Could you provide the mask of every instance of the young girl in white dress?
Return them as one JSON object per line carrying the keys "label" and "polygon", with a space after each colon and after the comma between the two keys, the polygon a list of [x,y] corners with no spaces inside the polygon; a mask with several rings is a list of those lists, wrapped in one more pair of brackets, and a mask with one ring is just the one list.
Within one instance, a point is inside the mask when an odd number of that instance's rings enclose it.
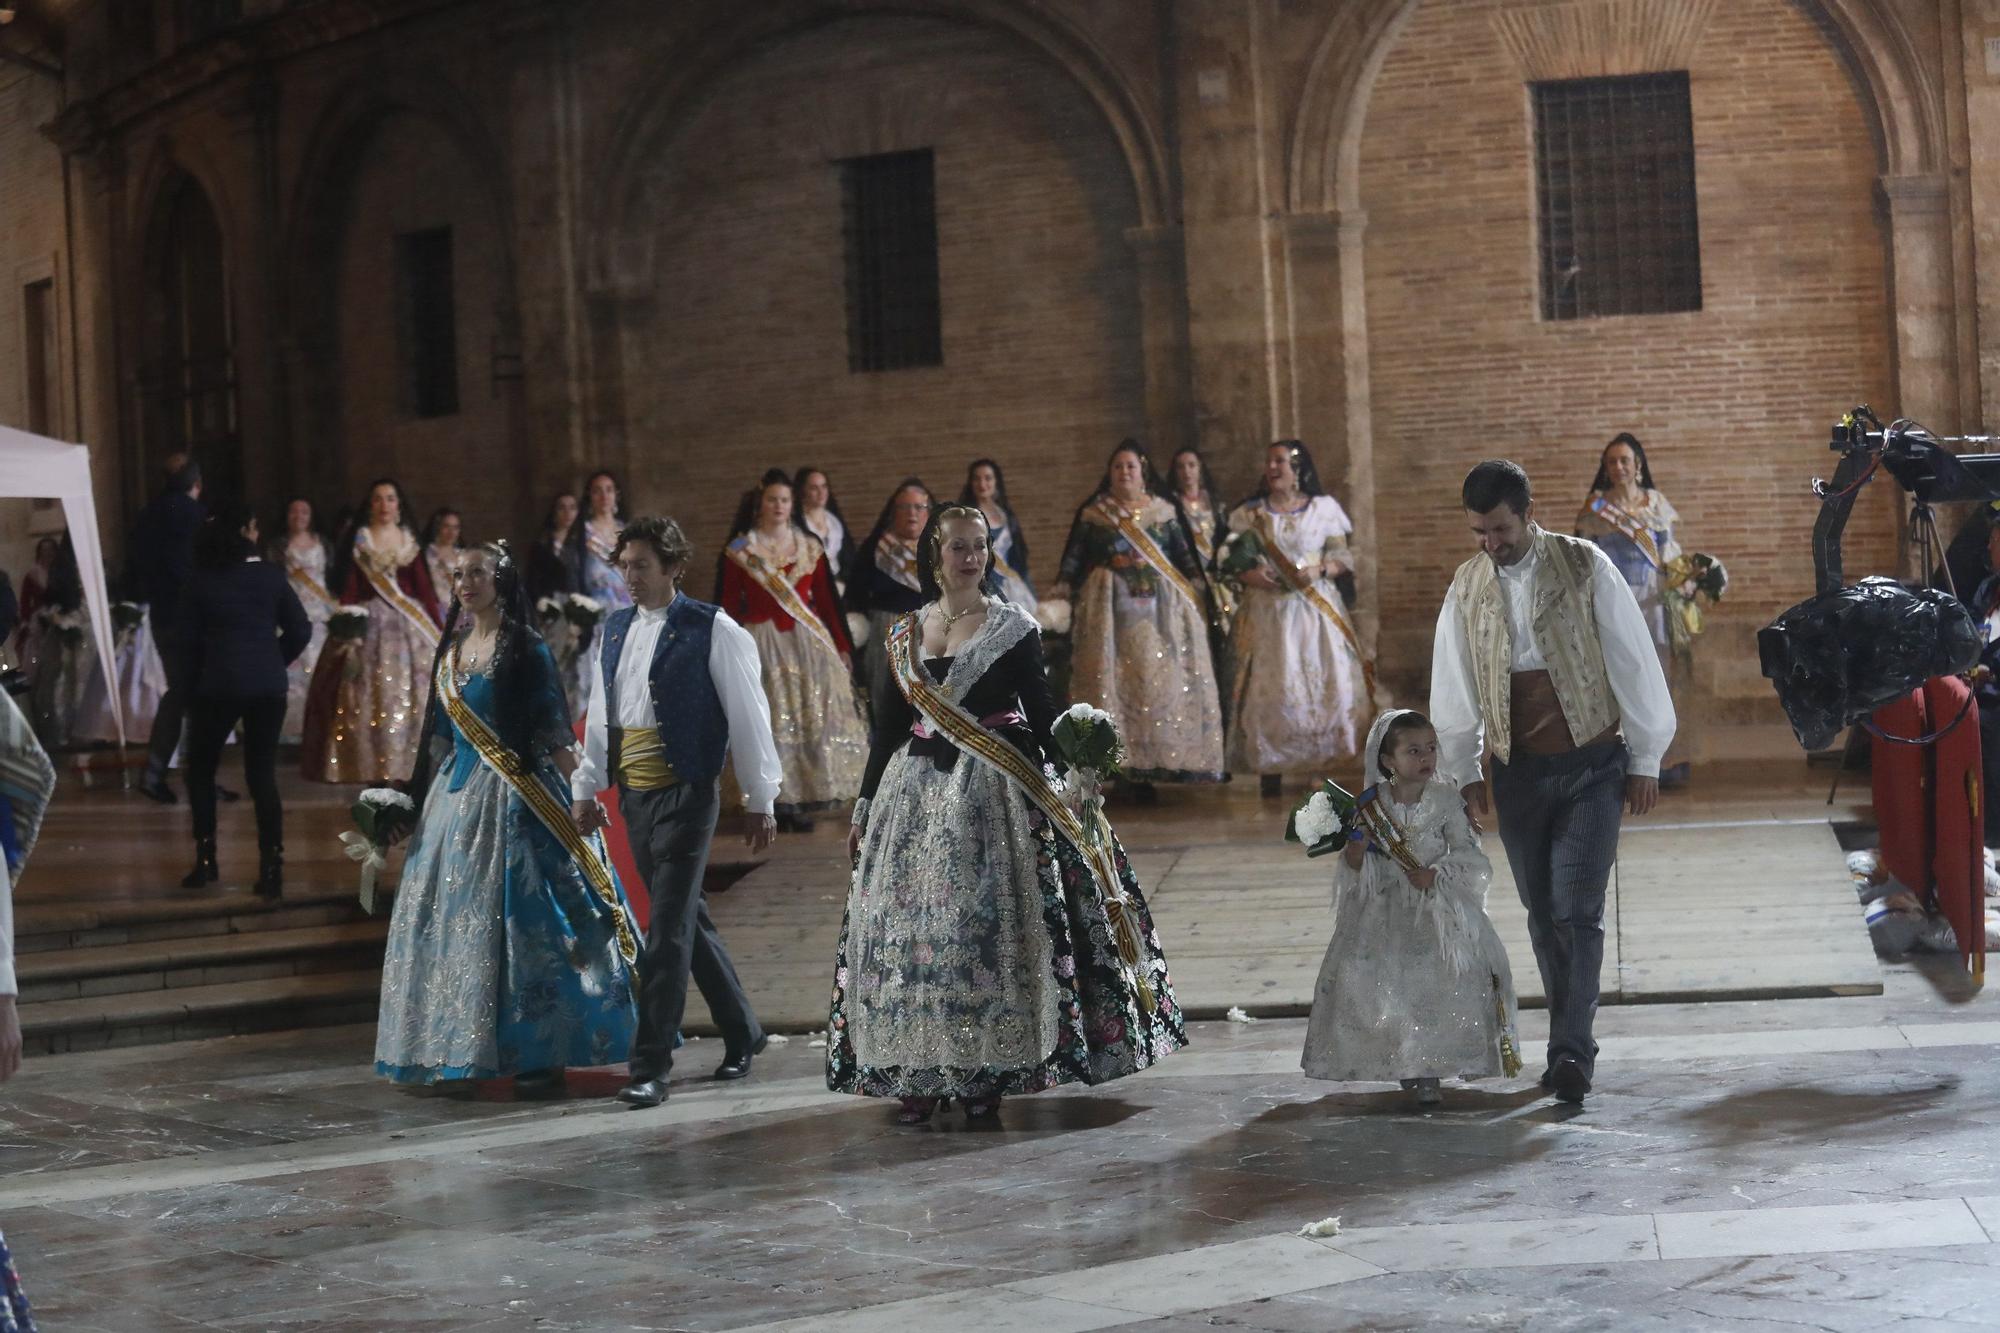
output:
{"label": "young girl in white dress", "polygon": [[1492,871],[1455,788],[1437,775],[1438,737],[1426,718],[1410,710],[1389,710],[1377,717],[1362,751],[1382,781],[1360,794],[1365,808],[1370,803],[1390,844],[1398,839],[1418,869],[1406,869],[1382,839],[1354,830],[1335,871],[1335,929],[1318,977],[1302,1061],[1306,1076],[1333,1081],[1400,1081],[1424,1107],[1440,1103],[1440,1079],[1510,1076],[1519,1071],[1515,997],[1507,955],[1484,909]]}

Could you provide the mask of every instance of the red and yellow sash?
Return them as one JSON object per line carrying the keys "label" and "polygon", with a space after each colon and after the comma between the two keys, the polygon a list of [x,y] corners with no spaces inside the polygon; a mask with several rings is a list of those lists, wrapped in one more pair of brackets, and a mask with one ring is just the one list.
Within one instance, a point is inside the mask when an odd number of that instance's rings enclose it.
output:
{"label": "red and yellow sash", "polygon": [[1666,562],[1653,533],[1640,518],[1618,505],[1601,492],[1595,492],[1585,506],[1586,512],[1597,516],[1634,544],[1656,570],[1663,570]]}
{"label": "red and yellow sash", "polygon": [[762,587],[813,640],[837,659],[841,651],[827,627],[805,601],[793,584],[761,557],[748,548],[748,538],[741,538],[725,547],[727,557]]}
{"label": "red and yellow sash", "polygon": [[1087,861],[1097,885],[1099,901],[1116,938],[1121,960],[1132,972],[1135,990],[1143,1007],[1150,1010],[1155,1003],[1147,981],[1136,912],[1125,892],[1110,852],[1110,838],[1090,838],[1081,820],[1052,786],[1046,774],[1015,747],[986,728],[936,686],[918,663],[912,646],[920,634],[916,613],[900,616],[886,635],[891,671],[903,694],[928,723],[965,753],[997,770],[1018,788]]}
{"label": "red and yellow sash", "polygon": [[1279,542],[1269,508],[1258,507],[1252,515],[1252,524],[1259,536],[1264,556],[1283,583],[1292,591],[1300,595],[1340,632],[1360,662],[1367,696],[1372,701],[1375,696],[1374,666],[1350,621],[1319,585],[1319,580],[1293,564]]}
{"label": "red and yellow sash", "polygon": [[501,743],[498,737],[459,694],[454,677],[456,650],[440,659],[434,681],[437,696],[451,722],[493,770],[509,785],[576,862],[587,884],[612,912],[619,954],[628,965],[636,964],[638,952],[637,936],[614,880],[600,835],[584,836],[561,801],[524,768],[519,757]]}
{"label": "red and yellow sash", "polygon": [[1097,503],[1097,510],[1126,540],[1140,557],[1164,580],[1178,591],[1199,615],[1206,616],[1205,605],[1199,592],[1190,581],[1172,562],[1140,521],[1137,514],[1125,511],[1106,498]]}
{"label": "red and yellow sash", "polygon": [[876,544],[874,558],[877,568],[897,582],[913,590],[921,590],[917,552],[914,547],[889,533],[884,533]]}

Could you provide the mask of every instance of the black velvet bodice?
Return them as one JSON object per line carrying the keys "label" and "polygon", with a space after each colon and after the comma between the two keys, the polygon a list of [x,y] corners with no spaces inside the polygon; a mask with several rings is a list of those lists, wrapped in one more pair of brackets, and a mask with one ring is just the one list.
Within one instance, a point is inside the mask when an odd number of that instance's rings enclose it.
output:
{"label": "black velvet bodice", "polygon": [[[978,720],[1017,711],[1025,718],[1024,722],[992,729],[1037,765],[1042,764],[1057,711],[1048,687],[1037,631],[1030,631],[999,657],[957,700],[961,708]],[[949,771],[959,759],[958,747],[942,734],[927,738],[914,736],[911,729],[917,715],[892,679],[874,700],[875,721],[870,756],[861,791],[863,798],[872,798],[890,758],[907,743],[913,756],[928,757],[940,771]],[[924,664],[933,681],[941,686],[949,676],[953,658],[928,658]]]}

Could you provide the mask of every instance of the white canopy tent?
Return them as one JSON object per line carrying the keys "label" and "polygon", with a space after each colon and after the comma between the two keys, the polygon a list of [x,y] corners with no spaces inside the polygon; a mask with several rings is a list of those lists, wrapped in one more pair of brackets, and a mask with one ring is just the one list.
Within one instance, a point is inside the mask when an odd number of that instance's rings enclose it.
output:
{"label": "white canopy tent", "polygon": [[0,498],[47,498],[61,501],[78,565],[91,632],[121,745],[125,738],[122,702],[115,678],[109,600],[91,479],[88,448],[0,426]]}

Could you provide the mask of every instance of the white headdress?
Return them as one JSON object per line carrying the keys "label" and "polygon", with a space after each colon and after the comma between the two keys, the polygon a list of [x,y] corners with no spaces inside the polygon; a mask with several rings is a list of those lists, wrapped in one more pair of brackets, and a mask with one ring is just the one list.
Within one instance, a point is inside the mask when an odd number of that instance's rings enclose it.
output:
{"label": "white headdress", "polygon": [[1373,787],[1385,780],[1381,766],[1381,746],[1391,726],[1401,717],[1415,715],[1416,709],[1389,709],[1377,716],[1369,732],[1362,754],[1364,769],[1364,787]]}

